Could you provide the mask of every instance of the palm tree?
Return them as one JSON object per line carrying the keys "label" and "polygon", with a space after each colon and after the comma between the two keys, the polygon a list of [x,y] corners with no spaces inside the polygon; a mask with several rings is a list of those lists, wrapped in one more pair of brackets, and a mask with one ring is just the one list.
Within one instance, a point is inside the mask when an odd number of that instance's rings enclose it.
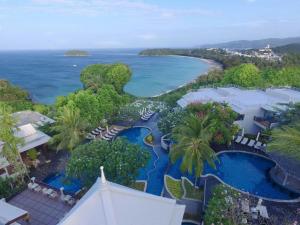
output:
{"label": "palm tree", "polygon": [[182,157],[181,170],[186,171],[191,174],[195,172],[196,179],[200,177],[203,169],[204,161],[207,161],[212,167],[216,167],[214,161],[216,159],[215,154],[213,150],[210,146],[210,142],[213,136],[211,129],[214,125],[208,123],[208,116],[200,117],[193,114],[187,117],[186,117],[183,123],[174,129],[173,134],[176,144],[173,145],[170,153],[171,155],[171,159],[173,163]]}
{"label": "palm tree", "polygon": [[296,158],[300,161],[300,122],[297,122],[295,125],[291,126],[284,126],[281,128],[276,129],[272,131],[272,139],[270,143],[268,145],[267,149],[271,151],[277,151],[288,155]]}
{"label": "palm tree", "polygon": [[85,132],[86,128],[88,127],[86,122],[81,119],[80,114],[80,110],[74,107],[68,106],[64,106],[59,112],[54,126],[52,129],[57,134],[53,136],[51,143],[58,145],[56,146],[57,150],[67,149],[69,150],[73,150],[84,138],[86,133]]}

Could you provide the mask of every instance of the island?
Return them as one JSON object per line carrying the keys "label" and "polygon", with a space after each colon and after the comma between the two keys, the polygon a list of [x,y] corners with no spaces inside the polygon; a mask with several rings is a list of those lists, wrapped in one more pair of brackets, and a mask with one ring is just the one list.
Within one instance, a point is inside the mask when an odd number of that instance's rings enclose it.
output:
{"label": "island", "polygon": [[66,52],[65,53],[64,55],[68,57],[84,57],[89,56],[89,53],[87,51],[79,50],[70,50]]}

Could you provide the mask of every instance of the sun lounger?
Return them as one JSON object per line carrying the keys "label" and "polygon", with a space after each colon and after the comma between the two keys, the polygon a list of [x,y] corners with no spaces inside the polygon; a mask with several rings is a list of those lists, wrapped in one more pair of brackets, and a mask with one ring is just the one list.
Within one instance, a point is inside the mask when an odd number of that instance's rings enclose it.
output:
{"label": "sun lounger", "polygon": [[70,198],[67,202],[70,206],[73,206],[76,202],[74,198]]}
{"label": "sun lounger", "polygon": [[243,137],[243,140],[241,142],[242,145],[245,145],[248,141],[249,139],[245,137],[244,139]]}
{"label": "sun lounger", "polygon": [[58,193],[55,191],[53,191],[50,195],[49,193],[49,198],[54,199],[57,197],[58,197]]}
{"label": "sun lounger", "polygon": [[43,189],[38,185],[37,184],[36,188],[32,189],[36,192],[39,192]]}
{"label": "sun lounger", "polygon": [[112,129],[109,131],[109,132],[115,135],[119,133],[120,132]]}
{"label": "sun lounger", "polygon": [[100,132],[95,131],[94,129],[91,133],[91,134],[96,135],[96,136],[100,134]]}
{"label": "sun lounger", "polygon": [[112,130],[110,130],[106,133],[109,135],[114,137],[114,136],[117,134],[110,131]]}
{"label": "sun lounger", "polygon": [[108,138],[103,136],[102,139],[108,141],[112,140],[110,139],[112,138]]}
{"label": "sun lounger", "polygon": [[249,147],[253,147],[255,143],[255,140],[251,139],[248,144]]}
{"label": "sun lounger", "polygon": [[113,130],[120,131],[122,130],[122,128],[114,127]]}
{"label": "sun lounger", "polygon": [[99,133],[103,131],[104,130],[102,130],[98,128],[96,128],[95,131]]}
{"label": "sun lounger", "polygon": [[100,126],[96,128],[99,130],[104,131],[105,131],[105,128],[103,128]]}
{"label": "sun lounger", "polygon": [[29,184],[27,185],[30,190],[33,190],[39,185],[36,183],[29,182],[31,183],[27,183]]}
{"label": "sun lounger", "polygon": [[42,191],[43,194],[46,195],[48,194],[48,188],[43,188]]}
{"label": "sun lounger", "polygon": [[107,132],[104,136],[104,137],[112,139],[114,136],[115,138],[115,135],[111,135],[108,133]]}
{"label": "sun lounger", "polygon": [[262,143],[258,141],[255,145],[254,148],[256,149],[260,149],[262,145]]}
{"label": "sun lounger", "polygon": [[67,202],[73,197],[69,195],[65,195],[63,199],[64,202]]}
{"label": "sun lounger", "polygon": [[240,143],[243,138],[243,136],[237,136],[236,140],[235,141],[236,143]]}

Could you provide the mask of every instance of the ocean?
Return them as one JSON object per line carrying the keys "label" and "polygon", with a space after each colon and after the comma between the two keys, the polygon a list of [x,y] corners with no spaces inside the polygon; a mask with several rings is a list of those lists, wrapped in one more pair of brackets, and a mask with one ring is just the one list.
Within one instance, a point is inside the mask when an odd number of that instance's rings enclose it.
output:
{"label": "ocean", "polygon": [[34,51],[4,51],[0,52],[0,79],[5,79],[27,90],[35,102],[47,104],[54,103],[56,96],[65,95],[83,87],[80,81],[80,71],[85,67],[91,64],[102,63],[110,63],[121,62],[129,65],[132,70],[133,74],[131,79],[124,89],[128,93],[141,97],[148,97],[155,96],[189,82],[209,69],[209,65],[199,59],[186,57],[164,56],[138,56],[139,50],[89,50],[90,56],[84,57],[64,57],[64,50]]}

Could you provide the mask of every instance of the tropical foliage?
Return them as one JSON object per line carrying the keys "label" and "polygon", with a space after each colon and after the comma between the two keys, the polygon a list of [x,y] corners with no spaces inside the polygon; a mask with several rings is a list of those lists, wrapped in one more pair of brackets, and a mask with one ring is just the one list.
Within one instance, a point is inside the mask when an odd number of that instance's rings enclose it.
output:
{"label": "tropical foliage", "polygon": [[173,144],[170,153],[172,162],[174,163],[178,160],[182,158],[181,166],[181,170],[193,174],[197,177],[200,177],[204,166],[204,161],[207,161],[210,165],[214,166],[215,154],[213,150],[210,146],[210,143],[213,137],[211,130],[214,124],[209,123],[209,116],[200,117],[196,115],[192,114],[184,119],[183,123],[173,129],[173,137],[176,144]]}
{"label": "tropical foliage", "polygon": [[289,125],[283,126],[272,131],[272,136],[271,141],[268,145],[267,149],[271,151],[277,151],[300,160],[300,122],[298,121],[297,123]]}
{"label": "tropical foliage", "polygon": [[204,219],[204,224],[207,225],[217,224],[230,225],[237,225],[241,224],[242,212],[236,208],[240,207],[239,206],[238,199],[241,195],[236,191],[223,185],[220,185],[215,187],[211,198],[206,209]]}
{"label": "tropical foliage", "polygon": [[66,169],[69,176],[78,178],[84,182],[87,187],[91,186],[99,175],[99,170],[100,166],[104,166],[107,179],[113,182],[128,186],[132,185],[137,177],[139,168],[141,168],[145,166],[150,156],[148,152],[140,148],[140,146],[131,144],[125,139],[118,138],[118,139],[112,142],[97,140],[83,145],[79,145],[72,153]]}
{"label": "tropical foliage", "polygon": [[118,93],[123,93],[123,88],[126,83],[130,80],[131,76],[131,71],[127,65],[119,63],[115,64],[99,64],[91,65],[85,68],[81,73],[81,81],[84,85],[85,88],[91,89],[95,92],[105,84],[109,84],[113,86]]}
{"label": "tropical foliage", "polygon": [[202,104],[200,103],[196,103],[188,106],[187,109],[188,111],[201,117],[206,116],[208,117],[207,123],[212,125],[210,131],[212,134],[212,142],[219,144],[229,144],[231,140],[233,135],[237,133],[239,128],[233,124],[237,117],[237,115],[227,104],[211,103]]}
{"label": "tropical foliage", "polygon": [[65,149],[72,150],[83,140],[85,136],[85,132],[87,125],[87,124],[80,116],[80,111],[78,108],[70,106],[64,106],[59,110],[58,115],[56,119],[56,122],[52,128],[53,132],[55,132],[56,133],[51,140],[51,143],[56,145],[56,149],[59,150]]}
{"label": "tropical foliage", "polygon": [[3,143],[4,142],[2,150],[0,153],[3,157],[5,157],[10,164],[13,168],[13,173],[14,173],[18,174],[21,179],[18,179],[18,181],[23,182],[24,175],[26,175],[27,171],[27,170],[22,160],[21,156],[17,147],[23,144],[24,140],[15,136],[14,134],[14,130],[16,126],[16,120],[12,117],[11,112],[12,112],[11,107],[6,105],[6,104],[1,103],[0,106],[0,139]]}
{"label": "tropical foliage", "polygon": [[184,110],[180,109],[171,109],[173,110],[167,109],[169,110],[164,110],[164,111],[160,113],[160,118],[158,122],[158,127],[163,134],[167,134],[172,132],[172,129],[178,125],[183,119],[186,115],[188,113]]}
{"label": "tropical foliage", "polygon": [[10,106],[12,111],[14,112],[24,110],[31,109],[33,104],[32,103],[29,98],[29,94],[25,91],[18,87],[10,84],[9,82],[4,80],[0,80],[0,103],[4,103]]}
{"label": "tropical foliage", "polygon": [[24,183],[22,183],[18,182],[18,179],[8,178],[10,177],[4,178],[0,177],[0,199],[6,198],[4,199],[6,199],[14,195],[15,194],[20,192],[24,187]]}

